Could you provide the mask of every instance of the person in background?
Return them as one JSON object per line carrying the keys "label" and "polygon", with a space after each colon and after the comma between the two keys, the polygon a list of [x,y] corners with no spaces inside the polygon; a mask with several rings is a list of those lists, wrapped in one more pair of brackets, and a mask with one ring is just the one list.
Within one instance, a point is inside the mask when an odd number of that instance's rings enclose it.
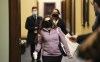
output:
{"label": "person in background", "polygon": [[[40,31],[40,35],[37,46],[36,47],[35,52],[32,54],[39,52],[42,48],[43,52],[42,50],[42,56],[43,62],[61,62],[62,58],[62,54],[58,46],[59,45],[59,41],[61,41],[64,45],[66,47],[64,47],[67,53],[67,56],[70,57],[71,57],[69,50],[67,45],[66,40],[64,36],[64,34],[61,30],[60,28],[59,28],[56,26],[55,25],[53,22],[52,18],[49,16],[48,16],[44,17],[44,18],[41,25],[42,25],[42,27]],[[59,31],[59,35],[57,31],[57,30],[57,27]]]}
{"label": "person in background", "polygon": [[78,35],[75,35],[69,38],[71,39],[69,40],[76,41],[80,44],[84,42],[84,40],[94,32],[100,25],[100,0],[93,0],[93,2],[91,2],[94,8],[96,16],[96,19],[92,27],[92,30],[93,32],[85,34],[80,35],[76,36]]}
{"label": "person in background", "polygon": [[[33,55],[33,51],[34,53],[36,43],[35,42],[36,40],[35,39],[37,35],[37,33],[39,29],[41,20],[42,20],[42,17],[40,16],[38,16],[38,12],[37,7],[32,7],[32,15],[28,17],[27,18],[26,22],[25,27],[28,31],[27,38],[27,42],[30,46],[30,49],[32,61],[34,60]],[[42,52],[39,52],[38,57],[38,61],[40,61],[40,53]]]}
{"label": "person in background", "polygon": [[69,32],[66,30],[66,26],[63,20],[59,17],[60,13],[58,9],[53,9],[52,14],[51,13],[53,20],[54,24],[59,27],[60,27],[64,34],[67,34]]}
{"label": "person in background", "polygon": [[[76,42],[83,45],[81,45],[82,47],[82,51],[79,51],[79,56],[82,56],[83,59],[87,59],[88,61],[89,62],[100,62],[100,59],[99,61],[100,58],[99,58],[100,54],[98,53],[100,48],[99,44],[98,46],[100,39],[100,35],[99,37],[100,33],[100,31],[99,29],[99,33],[95,34],[98,36],[93,35],[94,37],[90,37],[92,36],[92,34],[94,34],[96,30],[100,27],[100,0],[93,0],[92,4],[94,8],[96,16],[95,24],[94,22],[92,29],[94,31],[91,33],[80,35],[76,36],[78,35],[75,35],[71,37],[70,36],[70,40],[74,41],[72,42]],[[91,40],[86,41],[84,40],[89,39]],[[85,45],[89,45],[89,46],[86,47]],[[83,51],[83,47],[85,47],[84,49]],[[85,41],[86,43],[84,46]],[[92,45],[90,46],[89,44],[90,44]],[[86,42],[90,42],[88,43]],[[96,39],[93,39],[94,38]],[[93,50],[94,50],[94,51],[93,52]],[[87,53],[87,51],[88,51],[88,52]]]}
{"label": "person in background", "polygon": [[85,42],[84,41],[80,47],[79,46],[78,53],[78,57],[82,58],[83,59],[87,60],[87,62],[100,62],[100,56],[99,58],[100,54],[100,26],[98,29],[87,38]]}

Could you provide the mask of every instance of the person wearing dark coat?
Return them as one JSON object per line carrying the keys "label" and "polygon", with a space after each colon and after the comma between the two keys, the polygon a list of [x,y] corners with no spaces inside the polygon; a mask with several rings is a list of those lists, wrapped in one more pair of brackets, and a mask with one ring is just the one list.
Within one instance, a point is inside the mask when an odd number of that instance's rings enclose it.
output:
{"label": "person wearing dark coat", "polygon": [[[32,12],[33,14],[31,16],[27,17],[27,18],[26,22],[25,27],[28,31],[27,38],[27,42],[30,46],[31,57],[33,61],[34,60],[33,55],[33,53],[35,49],[36,41],[35,43],[36,40],[35,39],[37,35],[38,31],[40,27],[40,22],[41,24],[42,17],[37,15],[37,7],[32,7]],[[38,60],[40,60],[40,53],[42,52],[39,52],[38,56]]]}
{"label": "person wearing dark coat", "polygon": [[100,41],[99,43],[100,39],[100,0],[93,0],[92,6],[93,4],[96,16],[96,19],[94,24],[93,25],[92,30],[93,32],[86,34],[75,36],[73,36],[69,39],[72,40],[74,42],[75,41],[80,44],[82,45],[78,48],[78,56],[83,59],[87,60],[87,62],[100,62],[100,57],[99,59],[100,54],[99,50],[100,52],[100,45],[99,47]]}
{"label": "person wearing dark coat", "polygon": [[92,27],[92,30],[93,32],[89,33],[76,36],[72,36],[70,39],[74,41],[77,40],[77,43],[81,44],[82,43],[83,43],[85,39],[86,39],[97,29],[100,25],[100,0],[93,0],[92,6],[93,4],[96,16],[96,19]]}
{"label": "person wearing dark coat", "polygon": [[58,9],[53,9],[52,14],[51,13],[53,20],[54,24],[59,27],[60,27],[63,33],[66,34],[69,32],[66,30],[66,26],[63,20],[59,17],[60,13]]}
{"label": "person wearing dark coat", "polygon": [[93,32],[87,34],[81,35],[80,34],[77,38],[77,42],[80,44],[83,43],[85,39],[93,33],[100,25],[100,13],[98,13],[96,17],[95,23],[94,24],[92,28],[92,30]]}
{"label": "person wearing dark coat", "polygon": [[100,62],[100,26],[96,31],[91,34],[85,41],[83,44],[82,42],[82,44],[78,49],[78,57],[79,57],[83,59],[88,61],[86,62]]}

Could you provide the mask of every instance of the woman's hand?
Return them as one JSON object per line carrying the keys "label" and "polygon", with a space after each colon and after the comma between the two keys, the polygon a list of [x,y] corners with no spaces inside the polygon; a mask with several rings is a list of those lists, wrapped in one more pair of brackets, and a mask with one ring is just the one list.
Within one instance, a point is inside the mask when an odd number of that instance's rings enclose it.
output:
{"label": "woman's hand", "polygon": [[34,59],[37,59],[38,52],[36,51],[34,51],[33,54]]}
{"label": "woman's hand", "polygon": [[77,42],[77,37],[79,36],[75,35],[73,35],[70,37],[68,38],[73,42]]}

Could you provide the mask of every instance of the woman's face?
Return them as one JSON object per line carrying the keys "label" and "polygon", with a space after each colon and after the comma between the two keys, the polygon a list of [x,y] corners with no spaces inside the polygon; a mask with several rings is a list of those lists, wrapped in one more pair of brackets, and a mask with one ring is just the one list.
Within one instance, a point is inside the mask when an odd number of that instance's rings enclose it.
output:
{"label": "woman's face", "polygon": [[55,18],[59,18],[59,14],[58,11],[54,9],[52,13],[52,17]]}
{"label": "woman's face", "polygon": [[54,9],[52,13],[53,14],[58,14],[58,11]]}

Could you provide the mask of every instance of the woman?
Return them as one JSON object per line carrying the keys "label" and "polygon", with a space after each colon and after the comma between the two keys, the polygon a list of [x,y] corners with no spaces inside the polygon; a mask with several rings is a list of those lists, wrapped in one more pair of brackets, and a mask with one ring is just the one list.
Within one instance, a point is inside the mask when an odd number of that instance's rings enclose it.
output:
{"label": "woman", "polygon": [[58,9],[55,9],[53,10],[51,16],[52,14],[53,21],[56,26],[60,27],[63,33],[66,34],[69,32],[66,30],[66,26],[63,20],[59,17],[60,13]]}
{"label": "woman", "polygon": [[[63,32],[59,29],[61,28],[58,28],[54,25],[51,17],[50,16],[46,16],[42,22],[42,27],[40,31],[40,35],[37,46],[36,47],[35,52],[39,52],[41,48],[42,50],[43,48],[42,56],[43,62],[61,62],[62,58],[62,55],[58,46],[59,42],[59,38],[60,40],[64,45],[66,47],[64,47],[67,53],[67,55],[70,59],[71,56],[67,45]],[[57,28],[59,30],[59,34],[58,35]]]}

